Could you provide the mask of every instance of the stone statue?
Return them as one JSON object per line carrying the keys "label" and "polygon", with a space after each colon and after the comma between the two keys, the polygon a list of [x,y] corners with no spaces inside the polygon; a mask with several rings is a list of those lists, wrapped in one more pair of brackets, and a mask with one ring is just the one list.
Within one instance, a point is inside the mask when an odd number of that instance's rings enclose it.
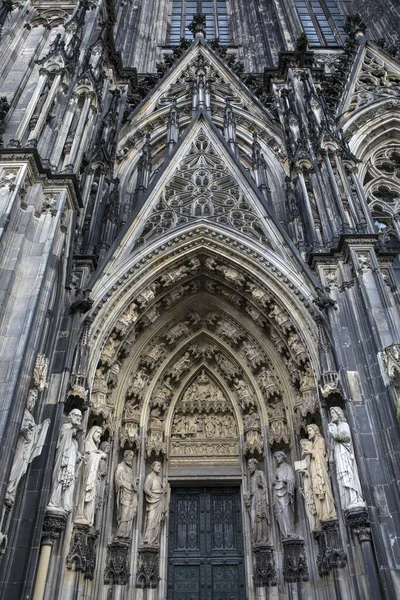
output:
{"label": "stone statue", "polygon": [[78,409],[73,409],[68,415],[64,424],[61,428],[58,440],[52,482],[51,495],[49,507],[59,509],[67,512],[71,512],[73,507],[73,500],[76,476],[76,472],[77,464],[82,458],[78,448],[78,443],[76,436],[82,420],[82,412]]}
{"label": "stone statue", "polygon": [[284,451],[279,451],[274,454],[277,465],[274,477],[273,486],[274,490],[273,495],[273,503],[274,511],[281,533],[283,539],[294,538],[298,538],[294,526],[294,504],[295,480],[293,468],[288,464],[286,455]]}
{"label": "stone statue", "polygon": [[319,527],[322,521],[329,521],[337,518],[335,509],[334,500],[329,477],[325,441],[321,434],[318,426],[314,424],[307,425],[307,435],[312,443],[312,447],[305,447],[303,450],[303,455],[310,456],[310,465],[309,469],[316,512],[316,526]]}
{"label": "stone statue", "polygon": [[107,485],[106,481],[107,469],[107,462],[108,456],[111,448],[111,444],[109,441],[105,441],[100,444],[100,450],[103,454],[101,458],[98,470],[97,479],[96,491],[95,514],[95,525],[98,530],[100,527],[102,507],[105,500],[106,494]]}
{"label": "stone statue", "polygon": [[268,544],[269,532],[269,513],[268,490],[265,475],[263,471],[257,469],[258,462],[255,458],[248,461],[250,491],[245,495],[244,499],[250,513],[251,525],[251,537],[254,546],[264,546]]}
{"label": "stone statue", "polygon": [[123,460],[116,468],[115,477],[116,500],[117,508],[117,520],[118,526],[116,536],[122,538],[130,538],[132,534],[132,528],[133,522],[136,516],[138,503],[137,496],[137,483],[132,469],[134,454],[132,450],[125,450]]}
{"label": "stone statue", "polygon": [[35,389],[30,389],[18,439],[9,481],[5,497],[5,504],[10,507],[14,504],[17,488],[21,479],[25,474],[29,465],[35,457],[40,455],[43,447],[50,421],[48,418],[41,424],[36,424],[32,414],[39,392]]}
{"label": "stone statue", "polygon": [[79,493],[76,522],[82,523],[92,526],[94,522],[95,509],[96,503],[96,489],[98,482],[98,473],[101,461],[107,458],[106,453],[99,449],[102,432],[101,426],[92,426],[85,439],[84,448],[83,466],[81,472],[81,484]]}
{"label": "stone statue", "polygon": [[300,445],[305,458],[300,461],[295,461],[294,465],[296,473],[301,473],[303,476],[303,487],[298,489],[304,497],[306,513],[310,526],[310,530],[313,531],[316,527],[316,510],[313,493],[310,472],[310,453],[312,446],[312,441],[305,439],[300,440]]}
{"label": "stone statue", "polygon": [[365,506],[365,502],[363,496],[354,454],[354,449],[349,426],[345,417],[343,411],[340,407],[331,407],[330,412],[331,421],[328,426],[328,430],[331,440],[331,459],[335,462],[340,494],[340,502],[343,509],[359,506]]}
{"label": "stone statue", "polygon": [[150,546],[158,546],[160,541],[161,525],[164,519],[167,510],[168,500],[167,496],[169,488],[163,485],[159,474],[161,469],[161,463],[156,461],[151,464],[152,472],[147,475],[144,486],[144,491],[146,502],[146,513],[143,540],[143,544],[147,544]]}

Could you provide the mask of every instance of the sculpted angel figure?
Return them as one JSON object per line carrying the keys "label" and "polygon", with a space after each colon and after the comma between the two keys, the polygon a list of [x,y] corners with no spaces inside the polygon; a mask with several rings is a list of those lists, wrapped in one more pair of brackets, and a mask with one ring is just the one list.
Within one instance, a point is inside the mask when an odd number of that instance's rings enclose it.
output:
{"label": "sculpted angel figure", "polygon": [[8,507],[14,504],[17,488],[20,481],[27,471],[28,466],[34,458],[40,455],[43,447],[50,421],[48,418],[41,424],[36,424],[32,414],[38,395],[38,391],[32,388],[29,393],[18,439],[9,481],[6,492],[5,501]]}
{"label": "sculpted angel figure", "polygon": [[331,407],[330,412],[331,421],[328,426],[328,430],[331,441],[331,459],[335,462],[340,494],[340,502],[343,510],[353,506],[365,505],[360,482],[354,453],[354,449],[349,426],[343,411],[340,407]]}

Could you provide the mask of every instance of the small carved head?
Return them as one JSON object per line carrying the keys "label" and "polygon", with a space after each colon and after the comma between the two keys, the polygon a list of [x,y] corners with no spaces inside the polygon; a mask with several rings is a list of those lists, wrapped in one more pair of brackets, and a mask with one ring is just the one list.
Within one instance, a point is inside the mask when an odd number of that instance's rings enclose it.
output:
{"label": "small carved head", "polygon": [[309,438],[309,440],[313,440],[315,438],[321,437],[321,435],[319,427],[315,424],[311,424],[307,426],[307,434]]}
{"label": "small carved head", "polygon": [[334,423],[342,422],[346,422],[346,419],[343,410],[339,407],[331,407],[330,409],[330,413],[331,421]]}
{"label": "small carved head", "polygon": [[274,456],[277,463],[279,466],[282,462],[286,462],[287,459],[286,454],[286,453],[282,451],[278,451],[276,452],[275,452]]}
{"label": "small carved head", "polygon": [[258,461],[257,460],[253,458],[248,461],[248,465],[250,473],[253,473],[256,469],[258,465]]}
{"label": "small carved head", "polygon": [[131,450],[126,450],[124,453],[124,457],[123,459],[124,461],[127,466],[131,467],[133,463],[134,452]]}
{"label": "small carved head", "polygon": [[78,426],[81,424],[82,420],[82,412],[78,409],[74,409],[68,414],[67,419],[72,425]]}
{"label": "small carved head", "polygon": [[27,410],[31,412],[34,408],[38,397],[38,390],[36,389],[31,389],[30,391],[29,389],[26,405]]}
{"label": "small carved head", "polygon": [[153,471],[158,475],[161,469],[161,463],[158,461],[156,461],[152,463],[151,467]]}

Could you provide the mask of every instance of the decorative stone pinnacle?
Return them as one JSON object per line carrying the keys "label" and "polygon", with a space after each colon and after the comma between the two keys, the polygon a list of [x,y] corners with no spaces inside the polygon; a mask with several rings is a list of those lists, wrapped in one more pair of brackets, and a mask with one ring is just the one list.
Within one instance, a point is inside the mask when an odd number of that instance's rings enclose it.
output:
{"label": "decorative stone pinnacle", "polygon": [[205,38],[206,36],[206,17],[203,13],[198,13],[194,16],[192,21],[188,27],[189,31],[192,33],[194,38],[195,38],[197,34],[202,34]]}

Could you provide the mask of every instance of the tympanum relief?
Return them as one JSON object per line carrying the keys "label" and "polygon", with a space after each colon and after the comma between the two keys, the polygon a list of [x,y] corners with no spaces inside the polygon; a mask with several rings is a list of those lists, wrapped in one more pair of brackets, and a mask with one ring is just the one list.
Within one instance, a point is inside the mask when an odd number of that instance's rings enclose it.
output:
{"label": "tympanum relief", "polygon": [[176,406],[171,435],[171,463],[186,461],[224,461],[238,458],[238,432],[231,401],[226,398],[222,390],[207,373],[203,370],[186,390]]}

